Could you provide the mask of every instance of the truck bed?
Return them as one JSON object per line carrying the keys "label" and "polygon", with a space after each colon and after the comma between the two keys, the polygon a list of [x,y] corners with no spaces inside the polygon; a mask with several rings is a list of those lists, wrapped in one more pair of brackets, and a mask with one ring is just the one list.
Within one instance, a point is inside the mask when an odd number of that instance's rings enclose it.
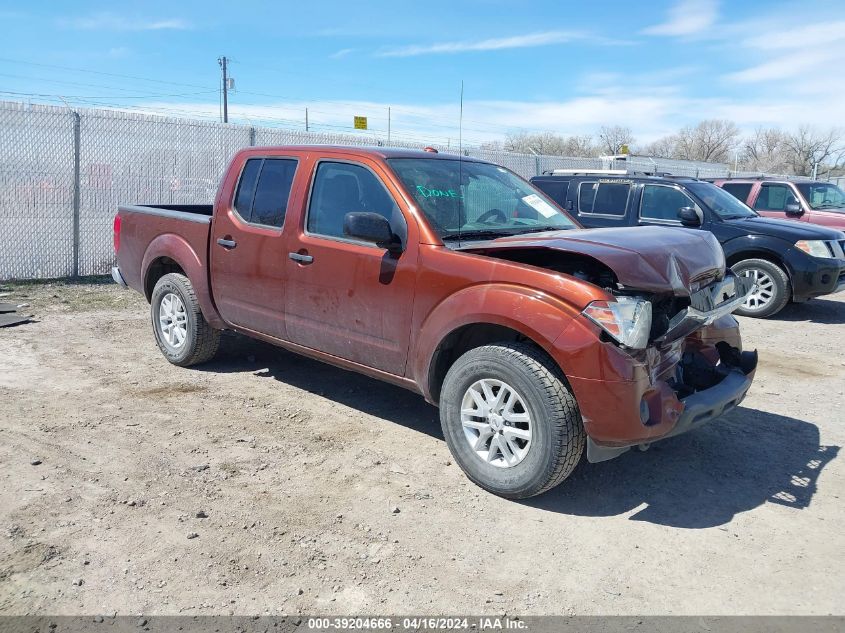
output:
{"label": "truck bed", "polygon": [[189,262],[193,273],[199,277],[201,283],[207,279],[208,270],[207,265],[209,233],[213,210],[212,205],[120,205],[118,213],[120,224],[121,243],[117,253],[117,263],[127,285],[149,296],[150,288],[146,288],[143,272],[162,253],[181,253],[184,261]]}

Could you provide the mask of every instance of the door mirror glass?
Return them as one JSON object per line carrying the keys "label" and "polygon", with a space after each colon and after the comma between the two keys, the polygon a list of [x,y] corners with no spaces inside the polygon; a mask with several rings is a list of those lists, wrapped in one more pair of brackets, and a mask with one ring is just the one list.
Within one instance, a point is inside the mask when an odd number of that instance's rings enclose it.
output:
{"label": "door mirror glass", "polygon": [[702,225],[703,219],[701,211],[693,207],[681,207],[678,212],[678,217],[682,225],[686,227],[698,227]]}
{"label": "door mirror glass", "polygon": [[378,246],[392,251],[401,250],[401,243],[399,239],[393,232],[387,219],[379,214],[371,212],[350,212],[345,215],[344,220],[343,231],[346,236],[368,242],[374,243]]}

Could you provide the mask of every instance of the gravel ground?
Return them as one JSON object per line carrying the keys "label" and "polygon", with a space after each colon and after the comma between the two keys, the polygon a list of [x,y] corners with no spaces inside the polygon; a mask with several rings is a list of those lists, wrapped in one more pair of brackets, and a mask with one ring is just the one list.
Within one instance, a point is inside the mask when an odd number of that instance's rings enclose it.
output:
{"label": "gravel ground", "polygon": [[758,377],[743,407],[705,428],[603,464],[582,466],[558,489],[525,503],[502,500],[474,487],[451,461],[433,408],[412,393],[236,336],[226,336],[219,359],[199,369],[181,369],[167,364],[154,344],[145,301],[134,293],[104,284],[11,286],[11,300],[29,300],[37,321],[0,331],[0,614],[112,614],[448,613],[579,614],[842,614],[845,553],[843,534],[845,466],[837,454],[844,441],[845,296],[792,306],[771,321],[742,320],[746,347],[760,349]]}

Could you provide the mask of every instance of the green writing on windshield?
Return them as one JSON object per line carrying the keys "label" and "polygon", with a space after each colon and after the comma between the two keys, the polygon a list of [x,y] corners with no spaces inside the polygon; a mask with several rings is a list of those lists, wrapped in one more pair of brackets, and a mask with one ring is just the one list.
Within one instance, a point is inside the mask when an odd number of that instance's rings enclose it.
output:
{"label": "green writing on windshield", "polygon": [[444,190],[433,188],[429,188],[422,185],[417,185],[416,188],[419,194],[424,198],[438,197],[449,198],[462,198],[461,194],[452,189]]}

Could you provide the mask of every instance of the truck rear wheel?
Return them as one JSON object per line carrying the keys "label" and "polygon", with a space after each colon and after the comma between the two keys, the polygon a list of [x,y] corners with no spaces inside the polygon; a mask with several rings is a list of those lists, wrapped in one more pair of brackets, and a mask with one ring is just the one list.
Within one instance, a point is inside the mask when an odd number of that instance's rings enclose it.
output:
{"label": "truck rear wheel", "polygon": [[751,279],[754,284],[754,288],[745,303],[734,312],[738,315],[752,317],[763,318],[772,316],[780,311],[789,303],[791,296],[791,285],[787,273],[777,265],[767,260],[754,258],[740,261],[731,268],[736,275]]}
{"label": "truck rear wheel", "polygon": [[585,433],[576,402],[557,367],[547,355],[531,344],[504,342],[472,349],[452,364],[445,378],[440,399],[440,419],[447,444],[456,462],[473,482],[488,491],[507,498],[520,499],[541,494],[561,483],[576,467],[584,451]]}
{"label": "truck rear wheel", "polygon": [[168,273],[160,278],[156,284],[151,297],[151,318],[157,344],[166,359],[173,364],[186,367],[208,361],[214,357],[219,347],[220,331],[211,327],[205,319],[200,309],[192,284],[186,276],[176,273]]}

